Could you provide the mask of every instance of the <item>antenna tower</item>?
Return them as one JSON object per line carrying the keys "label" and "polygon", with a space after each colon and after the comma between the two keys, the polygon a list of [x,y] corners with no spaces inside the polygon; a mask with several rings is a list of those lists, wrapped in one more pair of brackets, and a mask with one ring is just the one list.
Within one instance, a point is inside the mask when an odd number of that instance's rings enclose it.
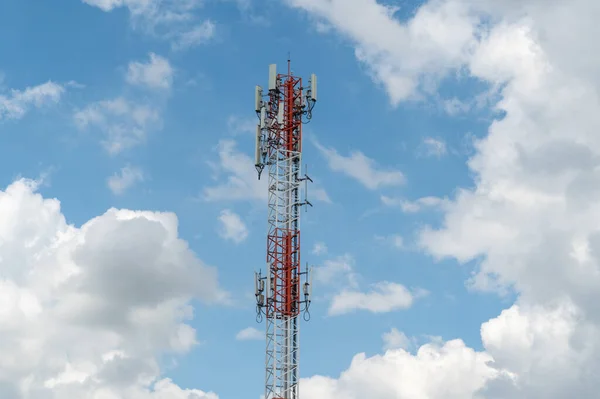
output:
{"label": "antenna tower", "polygon": [[[304,311],[304,317],[308,322],[311,292],[310,271],[308,264],[302,272],[300,261],[300,242],[299,209],[304,206],[312,206],[306,196],[307,183],[312,181],[308,175],[301,175],[302,149],[302,124],[310,121],[317,98],[317,78],[313,73],[306,88],[302,86],[302,79],[293,75],[289,59],[287,74],[277,74],[275,63],[269,66],[268,90],[265,94],[260,86],[256,86],[255,97],[255,110],[259,118],[256,134],[255,164],[259,180],[264,167],[268,172],[268,223],[266,269],[265,276],[261,272],[255,273],[255,281],[257,308],[257,321],[266,320],[265,399],[298,399],[299,321],[299,313]],[[300,186],[304,182],[304,199],[300,199]]]}

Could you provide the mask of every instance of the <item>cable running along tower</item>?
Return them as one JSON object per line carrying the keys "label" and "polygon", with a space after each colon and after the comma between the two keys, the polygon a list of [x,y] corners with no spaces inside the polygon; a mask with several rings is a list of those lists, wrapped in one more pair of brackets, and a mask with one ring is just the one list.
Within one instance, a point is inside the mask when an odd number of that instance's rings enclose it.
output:
{"label": "cable running along tower", "polygon": [[[305,174],[301,176],[302,148],[302,124],[310,121],[317,98],[317,78],[313,73],[307,87],[302,87],[302,78],[292,75],[289,59],[287,74],[277,74],[275,63],[269,66],[268,92],[265,94],[260,86],[255,87],[255,110],[259,118],[259,123],[256,129],[256,141],[255,164],[259,180],[264,168],[268,170],[268,222],[266,271],[264,277],[261,272],[255,274],[255,282],[257,306],[257,321],[266,320],[265,399],[299,399],[298,389],[299,373],[298,367],[299,353],[299,314],[303,311],[305,320],[309,319],[310,294],[312,290],[308,266],[302,272],[300,261],[300,242],[299,209],[304,206],[313,206],[306,198],[307,183],[313,181]],[[304,182],[304,199],[300,199],[300,189]]]}

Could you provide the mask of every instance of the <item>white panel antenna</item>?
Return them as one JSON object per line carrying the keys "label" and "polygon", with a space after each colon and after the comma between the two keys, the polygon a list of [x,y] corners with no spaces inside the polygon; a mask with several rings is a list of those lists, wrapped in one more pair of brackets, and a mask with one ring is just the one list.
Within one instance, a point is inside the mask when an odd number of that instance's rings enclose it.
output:
{"label": "white panel antenna", "polygon": [[269,67],[269,83],[268,90],[275,90],[277,87],[277,79],[276,64],[270,64]]}
{"label": "white panel antenna", "polygon": [[271,275],[271,274],[268,268],[267,271],[267,275],[266,294],[266,298],[270,298],[272,288]]}
{"label": "white panel antenna", "polygon": [[277,115],[278,122],[279,124],[283,124],[284,120],[284,105],[281,101],[279,104],[278,111],[278,117]]}
{"label": "white panel antenna", "polygon": [[261,129],[264,128],[265,128],[266,112],[265,106],[260,109],[260,125],[259,125]]}
{"label": "white panel antenna", "polygon": [[261,149],[262,133],[260,126],[256,125],[256,138],[255,159],[255,165],[260,165],[261,163],[261,157],[262,153]]}
{"label": "white panel antenna", "polygon": [[311,77],[310,81],[311,85],[311,91],[310,96],[311,100],[316,102],[317,100],[317,78],[316,74],[312,74]]}
{"label": "white panel antenna", "polygon": [[255,111],[258,112],[259,112],[262,106],[262,87],[258,86],[256,86],[255,91]]}

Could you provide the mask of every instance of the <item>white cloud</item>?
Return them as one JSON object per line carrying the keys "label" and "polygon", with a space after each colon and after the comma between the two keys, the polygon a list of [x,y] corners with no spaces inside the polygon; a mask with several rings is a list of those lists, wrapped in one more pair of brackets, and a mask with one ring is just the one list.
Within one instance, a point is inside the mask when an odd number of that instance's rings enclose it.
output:
{"label": "white cloud", "polygon": [[316,242],[313,247],[312,253],[316,255],[321,255],[326,254],[328,249],[327,248],[326,244],[322,242]]}
{"label": "white cloud", "polygon": [[367,292],[363,292],[355,290],[345,290],[335,295],[328,310],[328,315],[342,315],[357,310],[364,310],[375,313],[384,313],[396,310],[409,308],[412,305],[415,298],[426,295],[427,291],[419,290],[413,294],[401,284],[383,281],[372,285],[372,289]]}
{"label": "white cloud", "polygon": [[125,0],[82,0],[83,2],[93,6],[95,6],[106,12],[111,11],[115,8],[120,7],[121,7],[125,4],[126,4]]}
{"label": "white cloud", "polygon": [[230,210],[226,209],[221,212],[218,219],[220,224],[218,232],[221,237],[226,240],[230,240],[237,244],[243,242],[248,236],[248,230],[246,226],[238,214],[235,213]]}
{"label": "white cloud", "polygon": [[265,333],[260,331],[257,329],[253,327],[249,327],[239,331],[236,335],[236,339],[239,340],[261,340],[265,339]]}
{"label": "white cloud", "polygon": [[359,282],[361,275],[355,271],[355,258],[348,253],[334,258],[325,260],[322,265],[313,268],[314,283],[322,286],[317,291],[325,291],[323,297],[327,299],[330,303],[327,313],[332,316],[340,315],[352,312],[356,310],[364,310],[375,313],[383,313],[410,307],[415,299],[427,295],[427,290],[417,289],[411,292],[400,284],[384,281],[371,284],[371,289],[366,292],[361,291]]}
{"label": "white cloud", "polygon": [[[238,151],[234,140],[221,140],[217,147],[219,159],[218,163],[209,163],[216,175],[216,179],[220,179],[220,174],[224,173],[227,174],[226,181],[217,185],[204,188],[202,198],[207,201],[220,201],[224,200],[239,201],[262,201],[266,203],[268,196],[268,189],[267,185],[268,179],[267,170],[263,171],[260,181],[258,178],[253,159],[245,153]],[[316,189],[315,200],[323,202],[331,202],[325,190],[317,186],[316,188],[309,188],[310,194]]]}
{"label": "white cloud", "polygon": [[349,286],[354,288],[358,286],[357,275],[354,271],[354,259],[349,253],[332,259],[325,260],[322,266],[314,267],[314,276],[315,282],[325,285],[328,285],[335,282],[338,283],[343,283],[344,286]]}
{"label": "white cloud", "polygon": [[100,8],[102,11],[109,12],[115,9],[124,7],[128,9],[133,18],[140,19],[152,27],[156,27],[162,25],[170,25],[178,23],[185,23],[194,19],[194,11],[202,5],[200,0],[81,0],[86,4]]}
{"label": "white cloud", "polygon": [[33,107],[40,108],[46,105],[58,103],[65,91],[64,87],[51,81],[37,86],[29,87],[21,91],[13,89],[8,95],[0,94],[0,120],[5,119],[20,119],[27,113],[29,109]]}
{"label": "white cloud", "polygon": [[162,380],[159,359],[166,355],[186,354],[197,342],[195,329],[187,322],[194,316],[190,301],[194,297],[205,303],[216,303],[226,300],[227,296],[219,287],[215,269],[204,265],[179,237],[177,217],[171,213],[111,209],[79,227],[67,224],[57,199],[45,199],[35,191],[39,183],[27,180],[17,180],[0,193],[0,255],[2,263],[0,322],[2,326],[0,396],[8,398],[118,398],[125,397],[147,399],[162,397],[217,399],[215,394],[180,388],[167,379]]}
{"label": "white cloud", "polygon": [[447,152],[446,144],[443,140],[430,137],[428,137],[423,140],[423,152],[425,156],[433,157],[437,157],[439,158],[446,154]]}
{"label": "white cloud", "polygon": [[323,376],[316,376],[306,379],[302,379],[300,389],[304,399],[332,399],[338,397],[353,399],[365,398],[380,399],[388,398],[433,399],[482,399],[481,395],[473,397],[473,393],[485,386],[486,382],[498,377],[500,373],[487,364],[492,360],[490,355],[467,348],[461,340],[452,340],[441,345],[435,342],[421,346],[414,356],[402,349],[388,350],[385,354],[368,357],[363,353],[355,355],[349,367],[337,379]]}
{"label": "white cloud", "polygon": [[361,151],[353,151],[348,158],[341,155],[334,149],[325,147],[315,141],[315,145],[326,158],[331,170],[345,174],[357,180],[368,189],[373,190],[386,186],[396,186],[405,183],[405,178],[402,172],[395,170],[382,170],[378,168],[373,160],[367,157]]}
{"label": "white cloud", "polygon": [[[420,236],[420,245],[436,258],[453,258],[461,262],[479,260],[471,286],[479,290],[515,290],[519,298],[514,305],[480,327],[485,353],[473,352],[458,339],[439,345],[421,347],[415,356],[400,350],[369,358],[360,355],[338,379],[318,377],[303,381],[303,392],[308,398],[371,397],[524,399],[536,397],[555,399],[570,397],[589,399],[597,397],[597,372],[600,368],[600,300],[599,249],[600,202],[599,179],[600,141],[597,134],[600,123],[600,101],[596,88],[600,86],[598,52],[581,50],[594,48],[600,10],[594,0],[577,0],[569,2],[530,0],[497,2],[485,0],[430,0],[405,24],[384,15],[384,7],[371,0],[334,1],[290,0],[294,3],[323,18],[357,42],[360,56],[369,43],[372,47],[363,58],[385,85],[393,102],[408,97],[394,83],[405,78],[416,85],[410,90],[425,91],[426,76],[440,77],[423,64],[422,52],[411,52],[400,34],[419,27],[423,33],[419,40],[408,40],[415,47],[434,54],[432,66],[445,72],[462,68],[474,78],[487,82],[500,98],[495,107],[504,116],[492,123],[487,136],[475,142],[475,153],[467,163],[475,179],[473,188],[457,190],[454,199],[444,206],[445,213],[442,227],[425,229]],[[447,48],[431,46],[432,31],[448,37]],[[351,24],[350,12],[361,12],[363,24]],[[464,40],[454,40],[450,32],[458,30],[467,33]],[[425,23],[424,15],[434,21],[455,23]],[[417,74],[406,72],[413,65]],[[371,375],[379,376],[374,384]]]}
{"label": "white cloud", "polygon": [[[560,398],[572,394],[582,398],[596,397],[596,389],[588,373],[600,369],[600,327],[596,305],[600,284],[597,271],[598,193],[595,189],[600,146],[595,133],[600,125],[600,105],[595,87],[600,83],[596,75],[587,75],[580,59],[569,61],[570,48],[562,47],[564,38],[553,33],[552,20],[570,21],[569,33],[579,32],[578,46],[594,46],[588,31],[579,30],[599,16],[585,2],[576,1],[568,8],[528,3],[530,20],[497,25],[476,53],[471,66],[473,73],[495,82],[507,80],[498,108],[506,113],[505,118],[492,124],[487,137],[476,143],[477,153],[469,160],[469,167],[477,177],[474,189],[461,190],[447,210],[442,228],[438,230],[426,229],[421,236],[421,244],[436,257],[453,257],[462,262],[481,257],[483,260],[470,283],[476,289],[503,291],[514,287],[520,295],[520,302],[482,327],[482,337],[487,350],[496,358],[496,363],[520,376],[514,384],[504,384],[488,388],[491,393],[501,392],[506,397],[531,397]],[[585,61],[600,67],[600,59],[593,55]],[[514,11],[506,11],[510,19]],[[586,343],[573,345],[574,340]]]}
{"label": "white cloud", "polygon": [[244,153],[237,151],[236,146],[236,142],[232,140],[220,140],[218,147],[218,152],[219,160],[218,164],[212,164],[213,169],[219,173],[224,172],[228,174],[227,181],[216,186],[204,188],[204,199],[208,201],[235,200],[267,200],[267,178],[263,175],[259,181],[257,175],[254,165],[254,160]]}
{"label": "white cloud", "polygon": [[106,135],[102,143],[109,154],[114,155],[141,144],[145,142],[149,130],[160,128],[162,121],[158,110],[149,105],[138,105],[121,97],[110,100],[99,101],[75,112],[74,119],[77,126],[81,129],[92,127],[98,128]]}
{"label": "white cloud", "polygon": [[107,179],[107,184],[110,190],[116,195],[120,195],[122,194],[136,183],[144,180],[144,176],[143,172],[139,167],[126,166],[121,169],[119,173],[116,173]]}
{"label": "white cloud", "polygon": [[170,89],[172,84],[173,79],[174,69],[166,58],[160,56],[150,52],[149,56],[149,60],[147,63],[137,62],[130,62],[128,68],[126,79],[127,82],[133,85],[147,86],[152,89]]}
{"label": "white cloud", "polygon": [[181,51],[207,42],[215,35],[216,27],[214,22],[207,20],[191,28],[190,30],[182,32],[174,39],[171,45],[173,50]]}
{"label": "white cloud", "polygon": [[335,27],[342,35],[352,41],[356,47],[355,54],[358,60],[367,66],[373,79],[384,86],[391,100],[395,104],[403,100],[414,98],[434,90],[438,81],[463,65],[469,58],[477,41],[477,18],[466,5],[466,1],[431,1],[424,4],[409,21],[403,24],[392,17],[395,7],[380,4],[373,0],[334,0],[323,2],[312,0],[286,0],[290,5],[305,10],[317,19]]}
{"label": "white cloud", "polygon": [[430,196],[418,198],[417,200],[411,201],[390,197],[382,195],[381,200],[384,205],[392,207],[400,207],[404,213],[414,213],[419,212],[425,209],[435,209],[442,208],[448,203],[448,199]]}
{"label": "white cloud", "polygon": [[406,350],[410,347],[411,343],[409,338],[402,332],[395,328],[393,328],[388,332],[384,333],[382,336],[384,343],[384,350],[386,351],[392,349],[402,349]]}
{"label": "white cloud", "polygon": [[178,50],[186,49],[204,43],[215,35],[215,24],[209,20],[200,21],[195,13],[204,3],[200,0],[82,0],[83,2],[107,12],[124,7],[128,9],[131,16],[134,27],[154,36],[170,41],[173,49]]}

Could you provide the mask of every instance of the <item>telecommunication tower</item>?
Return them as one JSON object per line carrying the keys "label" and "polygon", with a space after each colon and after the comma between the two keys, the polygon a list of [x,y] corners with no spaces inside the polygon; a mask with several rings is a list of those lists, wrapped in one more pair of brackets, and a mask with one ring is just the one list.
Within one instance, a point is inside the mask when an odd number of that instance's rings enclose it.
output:
{"label": "telecommunication tower", "polygon": [[[256,135],[255,165],[259,180],[264,167],[268,172],[268,221],[266,271],[264,277],[261,272],[255,273],[255,282],[257,306],[257,321],[266,320],[265,399],[298,399],[299,363],[299,314],[304,311],[304,319],[308,320],[312,285],[308,266],[302,272],[300,262],[300,240],[299,211],[302,206],[313,206],[306,197],[307,182],[313,182],[307,174],[301,175],[302,149],[302,125],[312,119],[312,111],[317,99],[317,77],[312,74],[307,87],[302,87],[302,79],[293,75],[289,59],[287,74],[277,74],[275,63],[269,66],[268,92],[265,94],[260,86],[256,86],[255,97],[255,110],[259,118]],[[300,199],[300,186],[304,183],[304,200]]]}

